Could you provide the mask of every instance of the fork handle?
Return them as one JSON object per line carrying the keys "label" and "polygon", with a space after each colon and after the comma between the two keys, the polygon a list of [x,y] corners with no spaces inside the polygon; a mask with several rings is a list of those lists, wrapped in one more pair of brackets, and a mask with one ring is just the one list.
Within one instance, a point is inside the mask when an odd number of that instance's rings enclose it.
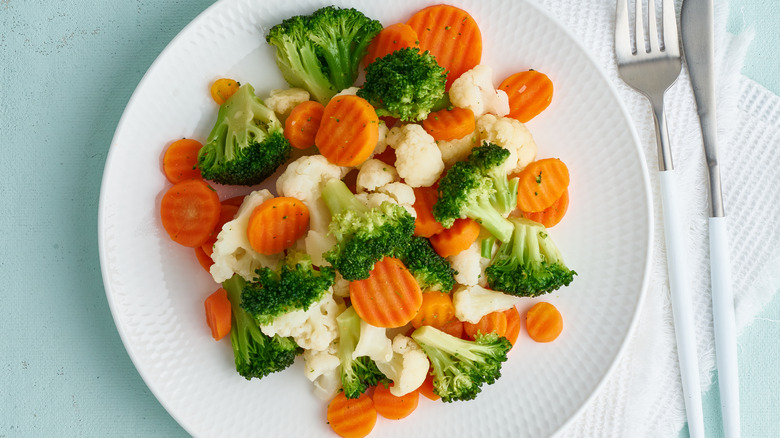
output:
{"label": "fork handle", "polygon": [[674,170],[673,161],[672,157],[671,144],[669,140],[663,101],[663,95],[659,96],[648,96],[651,103],[654,114],[654,121],[658,153],[659,171]]}
{"label": "fork handle", "polygon": [[699,376],[699,371],[693,309],[688,267],[686,262],[688,255],[685,250],[686,237],[683,228],[679,198],[680,188],[677,181],[677,176],[674,170],[660,171],[660,180],[667,262],[669,277],[670,295],[681,376],[682,386],[690,436],[695,438],[704,436],[704,427]]}

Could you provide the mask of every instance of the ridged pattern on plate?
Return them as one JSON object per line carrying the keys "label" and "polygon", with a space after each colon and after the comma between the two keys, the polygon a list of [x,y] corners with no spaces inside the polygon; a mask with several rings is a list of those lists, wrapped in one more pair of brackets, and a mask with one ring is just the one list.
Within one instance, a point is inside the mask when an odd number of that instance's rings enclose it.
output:
{"label": "ridged pattern on plate", "polygon": [[[284,86],[263,35],[270,26],[291,15],[310,12],[324,3],[237,0],[218,2],[193,21],[162,53],[134,93],[117,130],[106,166],[101,196],[99,229],[102,264],[107,295],[122,339],[142,377],[166,409],[193,435],[201,437],[234,436],[322,436],[331,433],[325,421],[325,404],[311,395],[309,382],[303,377],[301,360],[290,370],[250,383],[235,374],[229,342],[213,342],[206,326],[202,302],[217,286],[198,265],[191,250],[170,242],[159,223],[159,201],[168,184],[159,169],[165,145],[180,137],[206,138],[217,111],[207,92],[215,78],[227,76],[253,84],[260,95]],[[569,166],[571,177],[569,213],[562,223],[549,231],[563,252],[567,264],[579,273],[572,286],[542,298],[558,305],[566,320],[563,335],[553,344],[535,344],[523,332],[498,383],[485,388],[477,400],[440,406],[424,400],[418,414],[397,423],[381,419],[371,436],[549,436],[579,411],[612,367],[633,324],[646,280],[650,227],[647,174],[628,120],[610,86],[578,44],[550,18],[525,2],[454,1],[473,15],[483,31],[483,62],[494,67],[496,84],[515,71],[533,68],[548,73],[556,87],[552,105],[528,125],[539,145],[539,157],[558,156]],[[358,8],[387,24],[405,20],[424,3],[402,0],[358,4]],[[531,306],[535,299],[521,303],[521,311]]]}

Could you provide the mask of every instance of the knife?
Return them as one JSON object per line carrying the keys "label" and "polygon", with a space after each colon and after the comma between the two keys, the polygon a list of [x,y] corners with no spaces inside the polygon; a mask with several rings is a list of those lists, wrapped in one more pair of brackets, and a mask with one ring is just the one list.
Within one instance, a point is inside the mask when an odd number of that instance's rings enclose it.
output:
{"label": "knife", "polygon": [[724,436],[728,438],[740,436],[739,392],[734,305],[730,271],[728,237],[722,196],[717,141],[717,133],[714,54],[714,0],[683,0],[681,16],[681,32],[685,62],[688,68],[699,117],[709,177],[709,189],[710,213],[709,217],[710,261],[714,333]]}

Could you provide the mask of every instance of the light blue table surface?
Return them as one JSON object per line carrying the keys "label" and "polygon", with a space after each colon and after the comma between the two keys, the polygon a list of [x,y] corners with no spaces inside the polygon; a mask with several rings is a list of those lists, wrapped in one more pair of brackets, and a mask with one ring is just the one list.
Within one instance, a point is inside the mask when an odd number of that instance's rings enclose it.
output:
{"label": "light blue table surface", "polygon": [[[98,261],[97,212],[101,177],[111,138],[124,107],[143,74],[167,43],[193,18],[211,4],[212,0],[143,0],[112,2],[101,0],[0,0],[0,198],[3,206],[0,215],[0,273],[6,284],[0,296],[0,373],[0,437],[141,436],[170,437],[187,435],[152,395],[133,366],[121,342],[107,305]],[[746,437],[780,437],[780,361],[777,344],[780,334],[780,297],[771,302],[739,339],[743,430]],[[773,0],[732,0],[729,28],[733,32],[749,26],[757,32],[742,73],[780,94],[780,34],[780,4]],[[717,386],[704,396],[707,428],[711,436],[721,436]]]}

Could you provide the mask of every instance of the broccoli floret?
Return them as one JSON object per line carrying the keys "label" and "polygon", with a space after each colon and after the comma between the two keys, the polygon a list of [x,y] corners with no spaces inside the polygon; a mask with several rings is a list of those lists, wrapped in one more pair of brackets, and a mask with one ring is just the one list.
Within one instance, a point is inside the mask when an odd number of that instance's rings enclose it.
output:
{"label": "broccoli floret", "polygon": [[377,114],[381,116],[391,116],[404,121],[417,121],[425,119],[434,107],[441,104],[445,96],[446,70],[438,64],[433,56],[427,51],[422,53],[416,48],[402,48],[370,63],[365,70],[365,84],[356,94],[366,99],[377,109]]}
{"label": "broccoli floret", "polygon": [[501,244],[490,265],[486,269],[487,282],[491,289],[518,296],[535,297],[555,290],[559,288],[570,284],[576,272],[571,270],[565,265],[560,252],[556,245],[549,236],[544,226],[531,220],[519,218],[511,218],[514,229],[512,239]]}
{"label": "broccoli floret", "polygon": [[375,263],[385,256],[392,255],[406,246],[414,231],[414,219],[404,207],[388,202],[383,202],[380,206],[370,209],[360,202],[341,180],[331,179],[323,185],[322,196],[332,215],[332,219],[329,227],[330,233],[337,239],[337,244],[323,256],[346,280],[356,280],[368,278],[369,274]]}
{"label": "broccoli floret", "polygon": [[491,200],[495,195],[495,189],[493,181],[482,173],[480,169],[471,162],[467,161],[459,161],[454,164],[441,179],[438,186],[439,197],[433,208],[434,218],[448,228],[452,226],[456,219],[468,217],[479,223],[500,241],[506,241],[511,238],[513,226],[493,205]]}
{"label": "broccoli floret", "polygon": [[283,135],[283,126],[272,110],[267,107],[260,98],[255,95],[254,88],[249,84],[244,84],[220,107],[215,125],[208,137],[206,144],[198,152],[198,165],[204,178],[221,184],[240,185],[253,185],[261,182],[270,175],[289,158],[292,148]]}
{"label": "broccoli floret", "polygon": [[507,354],[511,347],[511,343],[505,338],[493,333],[484,335],[478,332],[474,341],[464,340],[445,333],[431,326],[422,326],[414,331],[411,336],[420,346],[429,358],[433,368],[433,381],[434,391],[445,402],[474,399],[481,390],[481,386],[486,383],[491,384],[501,376],[501,367],[503,362],[507,360]]}
{"label": "broccoli floret", "polygon": [[415,278],[420,286],[424,290],[439,290],[448,292],[453,288],[455,281],[454,276],[456,272],[447,260],[436,253],[427,238],[417,236],[413,236],[398,257],[412,274]]}
{"label": "broccoli floret", "polygon": [[310,256],[305,253],[290,251],[280,263],[278,269],[263,268],[256,270],[257,276],[255,282],[246,284],[241,295],[242,307],[253,316],[259,325],[271,324],[276,317],[296,310],[306,310],[314,303],[320,300],[334,283],[335,273],[332,268],[324,267],[318,270],[314,269]]}
{"label": "broccoli floret", "polygon": [[357,398],[369,388],[387,380],[386,376],[378,369],[375,362],[367,356],[361,356],[357,358],[352,357],[360,337],[360,319],[353,307],[349,307],[336,318],[339,334],[337,353],[340,361],[340,371],[343,391],[347,398]]}
{"label": "broccoli floret", "polygon": [[276,48],[276,60],[284,78],[291,86],[305,89],[319,102],[325,104],[338,92],[351,86],[357,77],[359,65],[369,43],[382,28],[380,23],[367,17],[356,9],[343,9],[330,6],[319,9],[310,15],[300,15],[289,18],[271,28],[266,37],[266,41]]}
{"label": "broccoli floret", "polygon": [[467,161],[473,164],[480,172],[491,180],[493,184],[494,190],[491,200],[498,211],[503,214],[508,214],[516,208],[517,204],[517,193],[519,180],[516,178],[509,179],[503,166],[507,159],[510,155],[510,151],[493,143],[486,143],[473,149],[467,159]]}
{"label": "broccoli floret", "polygon": [[236,274],[222,284],[226,291],[232,310],[232,321],[230,335],[235,359],[236,369],[240,375],[247,379],[264,377],[272,373],[284,370],[294,363],[295,357],[303,351],[292,339],[278,336],[270,337],[261,332],[254,318],[241,307],[241,295],[246,282],[241,276]]}

